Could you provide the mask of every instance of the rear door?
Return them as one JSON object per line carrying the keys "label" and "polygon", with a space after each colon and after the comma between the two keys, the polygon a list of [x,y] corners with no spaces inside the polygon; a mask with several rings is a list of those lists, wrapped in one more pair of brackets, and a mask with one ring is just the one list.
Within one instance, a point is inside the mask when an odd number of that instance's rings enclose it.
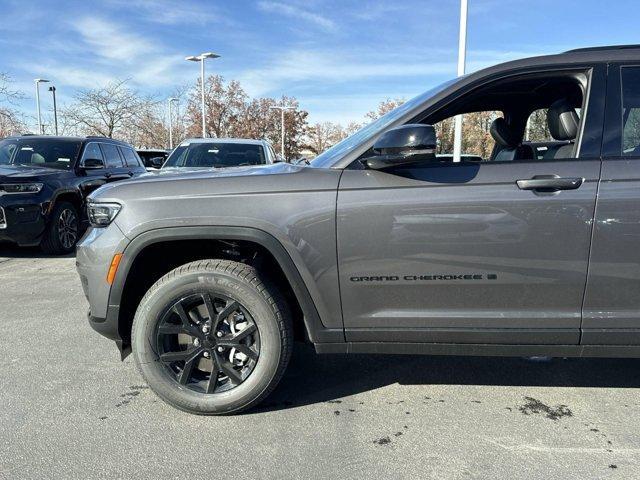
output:
{"label": "rear door", "polygon": [[585,297],[582,344],[617,344],[640,345],[640,62],[633,64],[609,65],[609,73],[601,181],[599,187],[588,281]]}
{"label": "rear door", "polygon": [[124,160],[126,168],[128,169],[127,174],[131,176],[136,176],[146,172],[146,170],[142,163],[142,162],[138,155],[132,148],[125,146],[119,146],[119,148],[121,155]]}
{"label": "rear door", "polygon": [[130,178],[134,175],[126,165],[121,155],[118,147],[116,144],[101,142],[100,146],[104,156],[107,170],[109,175],[109,181],[116,181]]}

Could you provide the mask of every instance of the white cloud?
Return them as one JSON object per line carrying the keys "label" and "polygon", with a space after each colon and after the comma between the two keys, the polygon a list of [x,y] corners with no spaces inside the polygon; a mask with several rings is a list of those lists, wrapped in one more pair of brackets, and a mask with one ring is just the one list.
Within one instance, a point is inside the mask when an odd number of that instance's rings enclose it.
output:
{"label": "white cloud", "polygon": [[304,9],[297,6],[286,4],[281,2],[269,1],[260,1],[257,6],[262,10],[270,13],[277,14],[309,22],[314,24],[326,30],[332,31],[336,29],[336,25],[334,21],[324,16]]}
{"label": "white cloud", "polygon": [[119,26],[118,24],[96,17],[92,16],[78,19],[73,25],[83,39],[93,50],[97,55],[110,60],[115,60],[120,62],[131,63],[144,56],[156,53],[157,48],[154,44],[145,38]]}

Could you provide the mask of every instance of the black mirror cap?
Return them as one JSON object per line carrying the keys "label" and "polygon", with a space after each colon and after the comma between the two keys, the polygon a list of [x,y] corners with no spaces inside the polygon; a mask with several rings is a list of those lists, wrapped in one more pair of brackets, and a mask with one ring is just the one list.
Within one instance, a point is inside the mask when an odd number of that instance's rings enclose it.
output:
{"label": "black mirror cap", "polygon": [[398,153],[409,153],[413,151],[434,150],[435,155],[436,143],[436,136],[435,129],[432,125],[416,124],[409,124],[391,129],[382,134],[374,143],[373,149],[376,154],[382,155],[386,155]]}
{"label": "black mirror cap", "polygon": [[103,159],[88,158],[82,162],[82,163],[81,167],[86,170],[101,169],[105,167]]}
{"label": "black mirror cap", "polygon": [[372,169],[380,169],[399,165],[436,160],[436,136],[435,129],[432,125],[416,124],[408,124],[391,129],[381,135],[374,143],[373,148],[374,156],[364,159],[366,166]]}

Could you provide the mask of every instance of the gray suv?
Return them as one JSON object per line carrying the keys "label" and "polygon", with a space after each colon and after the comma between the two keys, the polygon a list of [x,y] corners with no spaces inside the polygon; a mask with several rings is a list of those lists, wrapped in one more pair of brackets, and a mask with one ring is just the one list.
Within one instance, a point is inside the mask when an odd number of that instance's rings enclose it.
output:
{"label": "gray suv", "polygon": [[[201,414],[232,414],[257,404],[275,388],[289,361],[294,339],[312,343],[318,353],[381,353],[640,357],[640,46],[584,49],[505,63],[445,83],[409,101],[318,156],[308,165],[281,164],[179,173],[106,185],[91,195],[87,213],[93,226],[78,245],[77,266],[90,307],[89,322],[95,330],[115,341],[123,357],[132,351],[142,376],[161,398],[181,410]],[[464,156],[460,162],[439,149],[442,121],[473,112],[495,112],[490,131],[495,145],[485,157]],[[524,140],[530,115],[543,109],[551,139],[544,147]]]}

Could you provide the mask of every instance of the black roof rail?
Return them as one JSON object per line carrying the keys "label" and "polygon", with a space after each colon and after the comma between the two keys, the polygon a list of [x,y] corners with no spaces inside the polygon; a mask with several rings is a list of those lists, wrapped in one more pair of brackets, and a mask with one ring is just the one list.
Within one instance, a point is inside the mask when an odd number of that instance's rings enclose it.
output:
{"label": "black roof rail", "polygon": [[21,134],[21,136],[35,136],[38,134],[30,133],[25,133]]}
{"label": "black roof rail", "polygon": [[86,138],[94,138],[107,139],[111,139],[111,138],[100,135],[87,135]]}
{"label": "black roof rail", "polygon": [[564,53],[570,53],[587,52],[598,51],[615,50],[638,49],[640,49],[640,44],[630,44],[626,45],[615,45],[603,46],[589,47],[574,49],[563,52]]}

